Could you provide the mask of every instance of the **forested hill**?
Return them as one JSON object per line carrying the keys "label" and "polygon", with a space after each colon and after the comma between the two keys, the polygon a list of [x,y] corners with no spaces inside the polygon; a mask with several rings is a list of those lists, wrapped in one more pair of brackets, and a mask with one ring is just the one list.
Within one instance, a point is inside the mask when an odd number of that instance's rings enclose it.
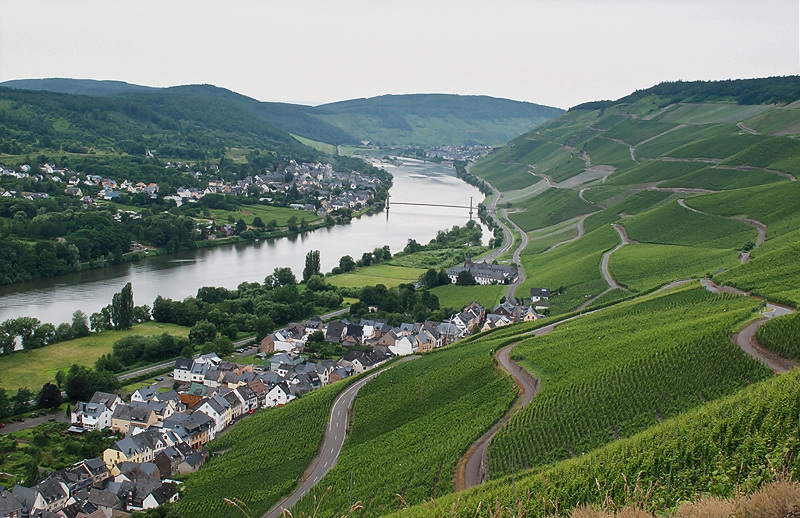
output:
{"label": "forested hill", "polygon": [[669,103],[685,102],[686,103],[731,102],[743,105],[774,104],[786,104],[800,99],[800,76],[782,76],[776,77],[741,80],[707,81],[686,81],[664,82],[649,88],[637,91],[616,101],[594,101],[577,105],[570,109],[599,109],[612,106],[630,104],[649,96],[659,96]]}
{"label": "forested hill", "polygon": [[111,95],[102,97],[0,88],[0,127],[3,133],[0,152],[11,155],[36,154],[43,151],[63,151],[80,154],[95,152],[137,155],[144,156],[146,149],[164,158],[199,160],[223,157],[230,148],[242,148],[272,152],[283,157],[301,160],[314,159],[316,152],[300,143],[289,134],[234,102],[220,98],[212,103],[200,96],[156,91],[152,93]]}
{"label": "forested hill", "polygon": [[172,116],[169,99],[174,96],[189,96],[204,100],[204,110],[211,116],[220,109],[226,111],[234,107],[255,119],[309,139],[332,144],[349,144],[367,140],[377,144],[425,146],[482,144],[487,145],[502,144],[546,121],[561,114],[563,110],[531,103],[481,96],[438,94],[391,95],[333,103],[316,107],[284,103],[264,102],[212,85],[188,85],[165,88],[145,87],[122,82],[67,79],[32,79],[8,81],[0,85],[16,89],[37,90],[102,97],[106,99],[124,98],[126,102],[144,105],[149,109],[166,109],[165,116]]}
{"label": "forested hill", "polygon": [[59,93],[99,96],[112,95],[131,92],[146,92],[158,90],[157,88],[137,85],[121,81],[82,79],[58,78],[48,78],[46,79],[27,79],[11,80],[0,83],[0,86],[11,88],[29,90],[40,90]]}
{"label": "forested hill", "polygon": [[349,133],[380,144],[402,145],[407,144],[439,144],[458,145],[481,144],[501,144],[563,113],[561,109],[537,104],[483,96],[467,96],[440,94],[412,94],[408,95],[387,95],[366,99],[357,99],[318,106],[317,116],[330,123],[340,127]]}

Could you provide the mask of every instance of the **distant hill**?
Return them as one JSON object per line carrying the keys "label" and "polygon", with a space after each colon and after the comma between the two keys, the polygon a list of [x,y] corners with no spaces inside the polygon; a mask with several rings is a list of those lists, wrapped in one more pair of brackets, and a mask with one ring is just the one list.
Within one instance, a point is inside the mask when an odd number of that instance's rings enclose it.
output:
{"label": "distant hill", "polygon": [[[310,139],[331,144],[352,144],[367,140],[377,144],[426,146],[445,145],[500,145],[548,120],[561,114],[563,110],[531,103],[481,96],[467,96],[444,94],[388,95],[372,98],[337,102],[316,107],[284,103],[263,102],[214,85],[188,85],[165,88],[144,87],[123,82],[54,78],[5,81],[0,87],[108,97],[125,97],[128,101],[159,104],[172,95],[192,96],[226,103],[287,132]],[[213,104],[203,109],[214,112]]]}
{"label": "distant hill", "polygon": [[266,151],[297,159],[313,159],[318,153],[299,142],[286,132],[231,100],[219,99],[212,103],[202,97],[158,89],[145,93],[129,93],[101,96],[78,95],[6,88],[0,87],[0,152],[14,155],[37,154],[42,151],[63,151],[80,154],[106,153],[144,156],[147,149],[164,158],[199,160],[223,157],[232,148]]}
{"label": "distant hill", "polygon": [[362,140],[370,140],[380,145],[463,145],[480,144],[491,145],[505,143],[517,135],[561,114],[563,110],[531,103],[483,96],[468,96],[444,94],[411,94],[407,95],[384,95],[378,97],[337,102],[318,106],[315,114],[323,120],[344,130]]}
{"label": "distant hill", "polygon": [[59,93],[98,96],[116,95],[121,93],[154,91],[159,89],[157,88],[138,85],[121,81],[105,80],[58,78],[48,78],[46,79],[29,79],[11,80],[0,83],[1,87],[30,90],[41,90]]}

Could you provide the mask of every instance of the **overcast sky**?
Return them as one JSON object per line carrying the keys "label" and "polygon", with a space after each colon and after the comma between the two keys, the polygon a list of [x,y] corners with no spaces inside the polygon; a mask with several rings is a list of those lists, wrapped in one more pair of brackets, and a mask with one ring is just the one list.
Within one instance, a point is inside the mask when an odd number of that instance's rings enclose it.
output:
{"label": "overcast sky", "polygon": [[392,93],[449,93],[490,95],[566,108],[585,101],[617,98],[662,81],[675,80],[746,78],[800,73],[800,12],[797,0],[237,0],[219,1],[0,0],[0,80],[51,77],[111,79],[152,86],[210,83],[262,100],[313,104]]}

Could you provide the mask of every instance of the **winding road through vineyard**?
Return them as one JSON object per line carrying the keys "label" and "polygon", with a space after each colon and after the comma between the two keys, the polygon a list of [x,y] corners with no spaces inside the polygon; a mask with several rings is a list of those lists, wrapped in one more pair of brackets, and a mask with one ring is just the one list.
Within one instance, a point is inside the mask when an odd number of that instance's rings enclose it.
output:
{"label": "winding road through vineyard", "polygon": [[284,511],[290,509],[330,471],[335,466],[347,435],[348,421],[350,412],[355,398],[361,388],[372,379],[394,366],[419,358],[418,356],[410,356],[402,359],[386,369],[382,369],[366,376],[349,387],[336,397],[331,408],[330,420],[325,432],[318,454],[311,463],[301,479],[301,484],[295,491],[275,505],[271,511],[264,515],[264,518],[276,518],[282,515]]}

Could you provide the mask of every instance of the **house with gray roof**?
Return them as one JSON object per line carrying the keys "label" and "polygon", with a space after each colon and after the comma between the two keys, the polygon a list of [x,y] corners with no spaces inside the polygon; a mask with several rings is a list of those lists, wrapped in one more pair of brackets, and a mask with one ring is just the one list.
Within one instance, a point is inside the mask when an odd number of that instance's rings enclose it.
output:
{"label": "house with gray roof", "polygon": [[22,503],[10,492],[6,490],[0,490],[0,517],[7,518],[22,518],[24,507]]}

